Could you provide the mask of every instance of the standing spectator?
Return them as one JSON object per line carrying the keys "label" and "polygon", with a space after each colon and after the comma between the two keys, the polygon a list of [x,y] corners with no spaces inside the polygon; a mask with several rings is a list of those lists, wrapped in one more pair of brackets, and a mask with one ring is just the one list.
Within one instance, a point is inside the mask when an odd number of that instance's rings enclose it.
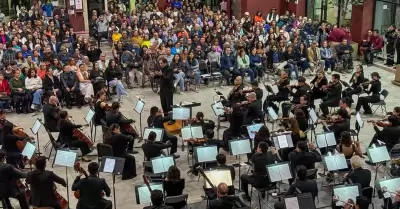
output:
{"label": "standing spectator", "polygon": [[383,47],[383,40],[381,36],[379,34],[379,30],[375,29],[373,32],[373,34],[371,40],[371,45],[370,49],[364,57],[364,60],[367,65],[370,66],[373,64],[374,55],[377,53],[381,52]]}
{"label": "standing spectator", "polygon": [[109,38],[108,29],[109,22],[105,15],[100,15],[96,22],[97,26],[97,30],[98,34],[97,33],[98,41],[98,47],[100,47],[100,42],[102,38],[108,39]]}
{"label": "standing spectator", "polygon": [[391,25],[385,35],[385,36],[387,43],[386,47],[387,59],[385,65],[390,66],[392,66],[394,63],[395,45],[396,35],[396,29],[395,25]]}
{"label": "standing spectator", "polygon": [[279,16],[276,12],[276,8],[271,8],[271,12],[267,14],[266,20],[269,25],[270,23],[271,25],[272,21],[278,22],[279,20]]}
{"label": "standing spectator", "polygon": [[49,21],[51,18],[52,20],[53,14],[53,10],[54,8],[51,0],[47,0],[45,4],[42,7],[43,14],[46,20]]}

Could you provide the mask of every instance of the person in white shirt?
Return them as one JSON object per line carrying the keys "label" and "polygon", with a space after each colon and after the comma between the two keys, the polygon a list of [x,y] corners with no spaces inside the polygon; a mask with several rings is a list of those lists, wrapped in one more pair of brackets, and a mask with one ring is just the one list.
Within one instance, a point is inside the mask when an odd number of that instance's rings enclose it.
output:
{"label": "person in white shirt", "polygon": [[150,40],[151,45],[153,45],[156,40],[157,42],[158,46],[162,43],[162,39],[160,39],[157,32],[156,31],[153,35],[153,39],[152,37]]}
{"label": "person in white shirt", "polygon": [[42,87],[42,79],[38,76],[37,75],[36,70],[31,68],[32,69],[29,69],[27,73],[27,77],[25,79],[25,88],[30,91],[30,92],[33,97],[31,108],[32,109],[36,109],[41,108],[42,104],[42,98],[43,92]]}
{"label": "person in white shirt", "polygon": [[108,60],[106,60],[106,57],[104,53],[101,53],[100,56],[100,60],[97,61],[99,65],[99,68],[104,72],[108,66]]}
{"label": "person in white shirt", "polygon": [[276,12],[276,8],[272,8],[270,13],[267,15],[266,20],[268,24],[269,22],[269,24],[273,21],[278,22],[279,20],[279,16]]}

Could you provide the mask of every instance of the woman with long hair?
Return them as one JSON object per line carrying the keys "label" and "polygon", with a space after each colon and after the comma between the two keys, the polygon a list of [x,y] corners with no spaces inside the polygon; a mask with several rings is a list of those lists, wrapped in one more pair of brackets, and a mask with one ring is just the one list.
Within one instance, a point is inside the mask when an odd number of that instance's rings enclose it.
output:
{"label": "woman with long hair", "polygon": [[89,74],[84,64],[80,64],[79,67],[78,71],[76,71],[76,75],[78,79],[79,83],[79,88],[81,93],[84,97],[84,99],[88,104],[92,103],[94,95],[94,93],[93,86],[89,77]]}
{"label": "woman with long hair", "polygon": [[116,87],[117,97],[118,95],[118,100],[121,100],[121,97],[128,94],[125,89],[123,85],[121,80],[122,78],[122,72],[120,68],[121,67],[118,67],[114,59],[109,61],[109,65],[106,69],[105,73],[105,77],[108,83],[111,87]]}
{"label": "woman with long hair", "polygon": [[179,54],[175,54],[171,63],[170,66],[174,71],[174,84],[175,88],[179,83],[179,88],[176,89],[181,95],[184,90],[185,90],[185,84],[184,77],[185,79],[185,74],[186,68],[187,70],[189,66],[186,61],[186,63],[181,62],[181,58]]}
{"label": "woman with long hair", "polygon": [[199,63],[197,59],[195,58],[194,53],[193,51],[190,51],[188,57],[189,71],[187,72],[186,73],[187,76],[194,78],[195,84],[195,91],[198,92],[201,84],[201,74],[199,68]]}
{"label": "woman with long hair", "polygon": [[[171,196],[175,196],[182,195],[183,191],[185,187],[185,179],[182,179],[181,176],[179,168],[177,166],[173,165],[174,166],[170,166],[168,170],[167,175],[163,182],[163,187],[165,191],[165,195],[166,197]],[[179,209],[183,208],[186,204],[186,201],[176,203],[172,204],[167,204],[175,209]]]}
{"label": "woman with long hair", "polygon": [[42,80],[37,74],[35,69],[29,69],[26,76],[25,81],[25,88],[29,91],[29,95],[33,97],[31,108],[32,109],[40,109],[42,106],[42,98],[43,92],[42,88],[43,88]]}

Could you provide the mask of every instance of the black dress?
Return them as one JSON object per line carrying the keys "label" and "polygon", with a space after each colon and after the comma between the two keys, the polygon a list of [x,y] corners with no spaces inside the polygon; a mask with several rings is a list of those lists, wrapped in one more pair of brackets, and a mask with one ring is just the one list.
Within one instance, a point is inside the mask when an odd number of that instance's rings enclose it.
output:
{"label": "black dress", "polygon": [[132,141],[133,141],[133,138],[122,134],[113,133],[111,137],[108,141],[107,144],[111,145],[113,149],[113,151],[114,157],[118,157],[125,158],[125,162],[123,171],[122,176],[122,180],[130,179],[136,177],[136,166],[135,157],[127,153],[128,144]]}
{"label": "black dress", "polygon": [[95,110],[94,108],[95,113],[94,117],[95,125],[101,125],[101,121],[102,119],[105,120],[106,111],[104,107],[103,109],[101,106],[102,101],[97,101],[95,105]]}
{"label": "black dress", "polygon": [[[163,189],[164,187],[166,197],[171,196],[183,195],[182,194],[182,193],[185,187],[185,179],[180,179],[180,180],[175,182],[171,181],[168,181],[164,180],[163,183]],[[175,209],[179,209],[183,208],[186,204],[185,200],[184,202],[180,202],[172,204],[166,204],[170,206],[171,206]]]}

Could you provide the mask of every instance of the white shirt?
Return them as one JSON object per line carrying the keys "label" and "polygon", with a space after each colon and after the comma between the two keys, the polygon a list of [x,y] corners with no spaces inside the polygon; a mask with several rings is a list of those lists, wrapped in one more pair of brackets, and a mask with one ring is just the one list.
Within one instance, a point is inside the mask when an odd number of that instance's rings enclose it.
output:
{"label": "white shirt", "polygon": [[42,79],[38,76],[35,77],[37,78],[31,77],[32,78],[26,77],[25,81],[25,85],[26,89],[38,89],[42,88]]}

